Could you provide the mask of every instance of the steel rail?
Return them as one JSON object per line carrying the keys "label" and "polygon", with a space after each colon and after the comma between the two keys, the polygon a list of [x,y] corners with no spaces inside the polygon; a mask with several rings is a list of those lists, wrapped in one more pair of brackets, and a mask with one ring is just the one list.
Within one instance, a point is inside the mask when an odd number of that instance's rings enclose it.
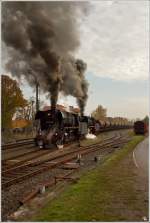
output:
{"label": "steel rail", "polygon": [[[4,182],[2,182],[2,188],[3,186],[7,187],[11,185],[21,181],[25,179],[43,172],[49,169],[55,168],[59,166],[76,158],[79,153],[82,155],[84,155],[88,153],[94,152],[100,149],[100,148],[107,149],[114,149],[112,147],[126,143],[128,140],[123,139],[121,140],[120,138],[120,141],[116,142],[107,143],[94,148],[83,148],[77,151],[77,150],[69,154],[66,154],[62,156],[49,160],[42,161],[35,165],[35,163],[31,165],[31,164],[28,165],[27,173],[23,173],[23,175],[21,175],[15,178],[10,179],[5,181],[5,177],[4,175],[5,173],[7,178],[8,174],[11,178],[12,170],[12,169],[2,172],[2,173],[4,177]],[[50,161],[56,161],[54,162],[48,162]],[[22,174],[22,173],[18,173],[18,174]],[[30,166],[31,168],[31,169],[29,168]],[[33,167],[33,171],[32,169]]]}
{"label": "steel rail", "polygon": [[[27,148],[24,152],[20,151],[21,152],[23,152],[16,155],[14,155],[14,151],[13,151],[12,150],[10,155],[10,153],[2,154],[2,163],[5,162],[9,161],[10,160],[19,158],[23,156],[27,156],[26,155],[34,153],[39,151],[41,149],[34,147],[32,148],[31,146],[30,151],[27,151]],[[3,159],[3,157],[4,157],[6,156],[8,157]],[[12,156],[12,151],[13,153],[13,154]]]}
{"label": "steel rail", "polygon": [[[21,161],[19,162],[14,164],[14,165],[12,164],[5,167],[6,171],[2,171],[2,173],[6,172],[10,170],[15,171],[19,168],[23,168],[27,166],[35,165],[36,164],[37,166],[40,161],[34,160],[36,161],[32,161],[34,162],[31,161],[35,159],[27,159],[23,161]],[[97,143],[96,143],[93,145],[88,146],[84,147],[80,147],[80,151],[82,149],[87,149],[92,147],[92,149],[94,145],[95,146],[99,145],[103,146],[104,142],[105,144],[110,142],[110,140],[118,140],[120,137],[113,136],[115,137],[108,138],[101,142]],[[76,149],[72,148],[71,152],[69,148],[69,151],[66,151],[62,153],[64,154],[59,154],[59,153],[55,155],[50,157],[51,158],[47,158],[48,162],[49,160],[53,160],[60,157],[64,157],[65,155],[74,153],[76,151],[79,151],[79,148]],[[36,158],[40,157],[38,156],[36,157],[34,158]],[[51,153],[48,155],[52,155]]]}
{"label": "steel rail", "polygon": [[[2,145],[2,150],[14,149],[12,148],[17,147],[24,145],[28,145],[30,143],[34,143],[34,138],[29,138],[31,139],[27,139],[17,140],[17,143],[10,143]],[[133,127],[131,126],[126,127],[124,126],[117,127],[113,126],[115,127],[107,126],[109,127],[101,128],[100,127],[99,133],[100,133],[108,131],[112,131],[124,129],[129,129]],[[73,127],[68,127],[71,128]]]}
{"label": "steel rail", "polygon": [[17,147],[20,147],[26,145],[30,145],[31,143],[31,146],[34,142],[34,140],[30,140],[32,139],[28,140],[24,142],[13,143],[4,145],[2,145],[2,150],[8,150],[13,149]]}
{"label": "steel rail", "polygon": [[[12,162],[12,160],[5,160],[7,161],[4,163],[2,161],[2,168],[4,164],[5,167],[5,163],[7,167],[7,169],[12,169],[13,167],[17,167],[26,162],[30,162],[30,161],[45,155],[47,155],[53,152],[49,150],[38,150],[37,152],[36,150],[36,154],[34,151],[35,155],[33,157],[24,159],[21,161],[16,162],[16,163],[9,164],[6,162],[11,162],[10,161]],[[30,155],[29,152],[28,154]],[[16,156],[15,158],[17,158]],[[3,174],[3,171],[2,172]]]}

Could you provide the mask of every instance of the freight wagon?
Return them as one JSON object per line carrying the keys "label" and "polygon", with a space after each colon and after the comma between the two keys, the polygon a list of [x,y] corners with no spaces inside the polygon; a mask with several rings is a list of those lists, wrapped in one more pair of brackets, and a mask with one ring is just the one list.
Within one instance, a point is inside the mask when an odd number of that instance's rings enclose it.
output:
{"label": "freight wagon", "polygon": [[143,135],[148,132],[148,128],[147,124],[146,124],[142,121],[136,121],[134,124],[134,130],[135,134],[142,134]]}

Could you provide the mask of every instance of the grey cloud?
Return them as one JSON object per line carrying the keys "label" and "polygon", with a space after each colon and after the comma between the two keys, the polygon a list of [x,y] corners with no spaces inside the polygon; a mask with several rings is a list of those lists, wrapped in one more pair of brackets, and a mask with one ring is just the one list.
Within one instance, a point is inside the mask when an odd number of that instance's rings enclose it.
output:
{"label": "grey cloud", "polygon": [[[59,92],[61,91],[67,95],[71,95],[77,98],[78,105],[79,105],[83,113],[87,98],[88,85],[85,79],[84,74],[87,65],[82,60],[78,60],[73,57],[74,54],[80,45],[80,39],[77,19],[79,15],[83,15],[87,13],[88,5],[86,2],[3,2],[2,5],[3,14],[2,21],[2,38],[5,44],[9,56],[9,60],[6,65],[6,69],[19,78],[23,76],[27,79],[31,86],[38,82],[43,92],[50,92],[51,104],[55,106],[57,102]],[[64,80],[68,79],[68,81]]]}

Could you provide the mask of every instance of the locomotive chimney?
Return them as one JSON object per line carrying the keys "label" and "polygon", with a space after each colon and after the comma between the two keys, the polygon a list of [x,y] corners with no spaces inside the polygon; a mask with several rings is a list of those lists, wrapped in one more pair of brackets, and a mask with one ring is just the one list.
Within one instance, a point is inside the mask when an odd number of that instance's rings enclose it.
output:
{"label": "locomotive chimney", "polygon": [[57,107],[55,103],[54,102],[53,104],[51,100],[51,109],[53,111],[55,111]]}
{"label": "locomotive chimney", "polygon": [[52,111],[55,111],[56,110],[56,106],[52,105],[51,108]]}

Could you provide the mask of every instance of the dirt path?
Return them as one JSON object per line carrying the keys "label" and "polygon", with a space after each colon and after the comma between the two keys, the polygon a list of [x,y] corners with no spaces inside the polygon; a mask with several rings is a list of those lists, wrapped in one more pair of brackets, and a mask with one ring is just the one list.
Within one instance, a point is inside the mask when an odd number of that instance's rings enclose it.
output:
{"label": "dirt path", "polygon": [[[139,167],[136,167],[134,162],[133,161],[133,153],[130,153],[127,157],[127,158],[122,161],[120,168],[121,169],[123,170],[122,174],[124,174],[128,172],[128,176],[125,177],[125,181],[128,181],[129,185],[131,183],[133,186],[133,200],[128,200],[127,203],[129,202],[129,206],[127,205],[124,210],[127,215],[129,214],[129,219],[131,216],[131,221],[135,220],[138,221],[148,220],[149,211],[148,210],[148,177],[147,172],[148,174],[148,168],[147,170],[145,169],[144,175],[141,168],[140,170]],[[134,207],[132,212],[130,213],[131,212],[128,213],[129,208],[130,210],[130,205]],[[126,170],[125,171],[122,169],[126,168]]]}
{"label": "dirt path", "polygon": [[148,137],[138,145],[133,152],[133,158],[135,165],[138,169],[139,173],[142,178],[145,177],[145,181],[149,180],[148,179],[148,171],[149,155],[149,139]]}

